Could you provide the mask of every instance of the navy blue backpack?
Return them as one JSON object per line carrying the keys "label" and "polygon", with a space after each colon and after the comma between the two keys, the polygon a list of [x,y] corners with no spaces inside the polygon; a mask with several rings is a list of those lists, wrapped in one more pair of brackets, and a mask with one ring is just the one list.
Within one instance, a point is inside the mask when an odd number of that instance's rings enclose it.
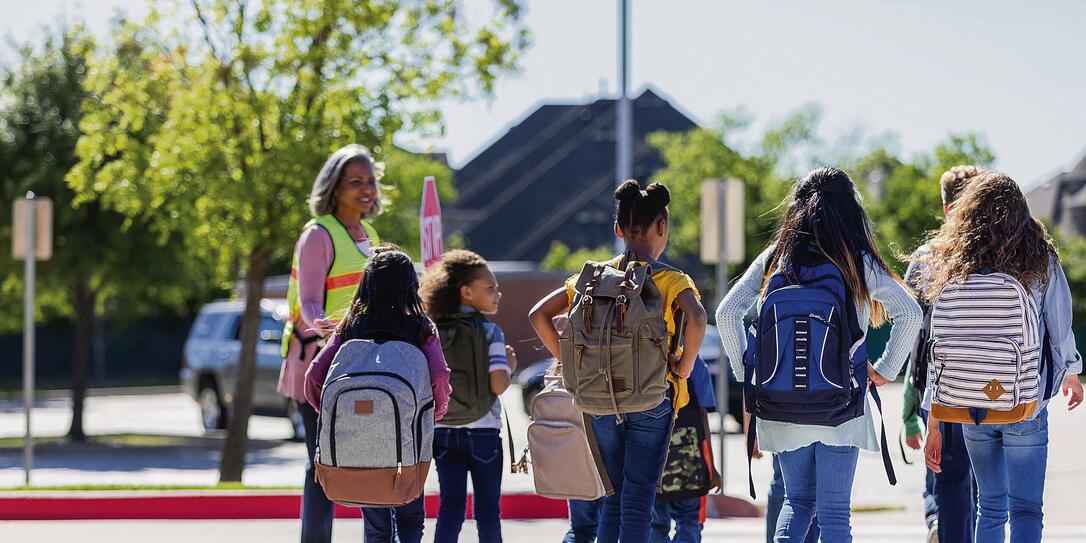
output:
{"label": "navy blue backpack", "polygon": [[[811,425],[836,426],[864,415],[865,393],[868,388],[867,364],[868,360],[865,335],[859,326],[854,304],[840,270],[820,253],[809,249],[798,256],[794,271],[796,282],[779,271],[770,278],[759,314],[748,334],[748,345],[744,357],[745,372],[744,399],[751,421],[747,436],[748,472],[756,437],[756,419]],[[883,424],[881,442],[884,464],[891,484],[897,484],[888,452],[886,433]],[[869,388],[880,411],[881,401],[875,387]],[[749,478],[751,497],[755,497],[753,479]]]}

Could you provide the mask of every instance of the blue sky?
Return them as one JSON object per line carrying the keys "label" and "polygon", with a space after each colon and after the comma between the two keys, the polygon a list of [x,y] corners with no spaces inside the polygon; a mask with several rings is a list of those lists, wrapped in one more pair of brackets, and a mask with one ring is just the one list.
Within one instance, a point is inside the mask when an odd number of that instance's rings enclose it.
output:
{"label": "blue sky", "polygon": [[[828,146],[859,133],[882,140],[889,134],[905,155],[929,149],[951,132],[980,132],[999,157],[997,166],[1027,186],[1071,166],[1086,150],[1086,44],[1082,31],[1086,2],[1070,0],[1043,2],[842,0],[753,2],[632,0],[632,90],[651,85],[701,124],[710,125],[721,111],[743,109],[755,119],[754,131],[808,103],[820,104],[824,115],[819,133]],[[526,22],[534,35],[532,48],[523,55],[520,72],[501,80],[491,97],[445,102],[446,134],[438,140],[410,143],[448,152],[454,166],[461,165],[542,102],[585,102],[616,92],[616,0],[537,0],[528,2]],[[71,19],[85,19],[96,33],[106,32],[111,8],[139,10],[143,0],[0,0],[0,34],[31,40],[37,29],[67,12]]]}

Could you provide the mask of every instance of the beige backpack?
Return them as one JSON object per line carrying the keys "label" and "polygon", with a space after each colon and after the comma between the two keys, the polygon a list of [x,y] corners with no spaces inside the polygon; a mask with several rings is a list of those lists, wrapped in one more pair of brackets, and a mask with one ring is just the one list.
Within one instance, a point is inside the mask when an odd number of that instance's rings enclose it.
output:
{"label": "beige backpack", "polygon": [[584,412],[594,415],[618,414],[649,410],[662,402],[668,389],[666,378],[668,370],[668,336],[661,293],[651,278],[652,271],[670,267],[657,262],[639,265],[622,257],[617,266],[612,262],[586,262],[577,280],[568,324],[560,335],[562,375],[566,389],[572,392],[575,404]]}
{"label": "beige backpack", "polygon": [[545,377],[545,388],[532,399],[530,407],[531,421],[527,430],[527,436],[536,493],[545,497],[559,499],[592,500],[614,493],[605,471],[595,460],[600,454],[593,454],[595,440],[587,433],[592,431],[584,415],[574,404],[572,395],[563,385],[556,369],[552,366]]}

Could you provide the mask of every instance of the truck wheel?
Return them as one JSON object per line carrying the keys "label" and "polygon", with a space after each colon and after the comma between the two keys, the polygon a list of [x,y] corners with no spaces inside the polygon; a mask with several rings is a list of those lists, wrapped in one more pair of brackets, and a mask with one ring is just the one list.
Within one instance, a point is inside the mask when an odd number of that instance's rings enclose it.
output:
{"label": "truck wheel", "polygon": [[226,422],[225,409],[223,405],[222,399],[216,387],[213,383],[205,381],[201,383],[198,395],[198,402],[200,407],[202,423],[205,431],[221,430],[226,428]]}

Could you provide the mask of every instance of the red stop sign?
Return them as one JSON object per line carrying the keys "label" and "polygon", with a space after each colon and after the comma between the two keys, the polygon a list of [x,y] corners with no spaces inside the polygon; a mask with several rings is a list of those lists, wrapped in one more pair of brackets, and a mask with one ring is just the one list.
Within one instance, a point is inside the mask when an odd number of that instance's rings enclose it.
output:
{"label": "red stop sign", "polygon": [[427,176],[424,180],[424,184],[420,209],[421,258],[425,268],[440,260],[443,253],[443,238],[440,203],[436,186],[435,177]]}

